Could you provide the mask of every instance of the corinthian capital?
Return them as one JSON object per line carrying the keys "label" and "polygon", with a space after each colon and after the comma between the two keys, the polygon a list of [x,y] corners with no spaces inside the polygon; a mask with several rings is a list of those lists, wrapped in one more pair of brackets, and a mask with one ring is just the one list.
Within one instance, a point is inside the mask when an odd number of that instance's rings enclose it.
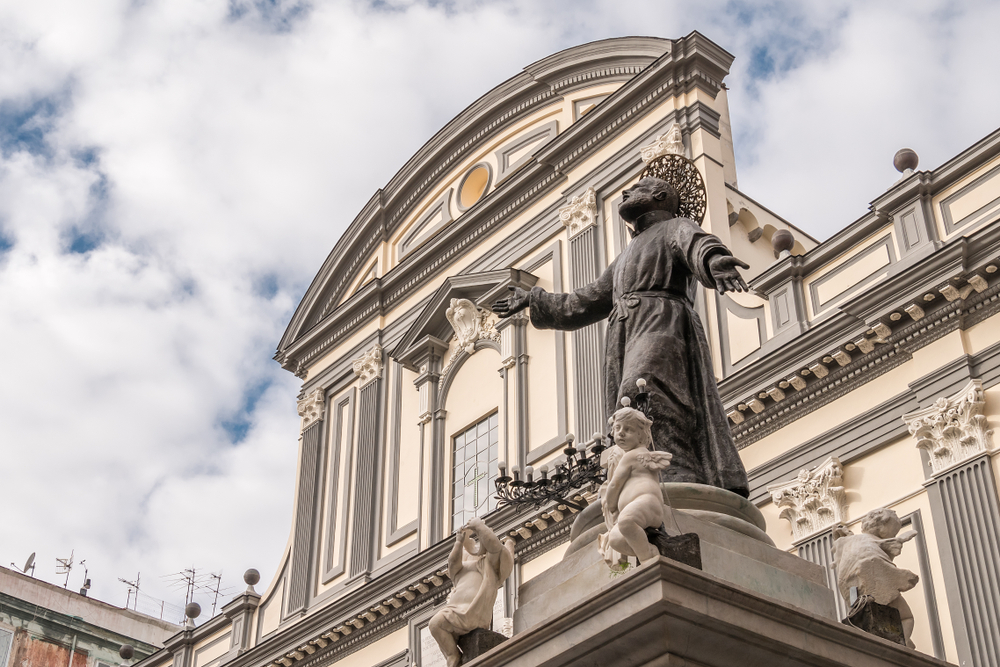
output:
{"label": "corinthian capital", "polygon": [[353,370],[358,379],[359,387],[363,387],[372,381],[381,377],[383,368],[383,362],[382,349],[380,345],[376,344],[358,359],[353,362]]}
{"label": "corinthian capital", "polygon": [[812,470],[801,470],[795,480],[766,487],[774,503],[781,509],[780,516],[790,522],[794,540],[799,541],[829,526],[843,522],[847,519],[847,505],[846,494],[843,484],[843,467],[837,457],[831,457]]}
{"label": "corinthian capital", "polygon": [[570,199],[569,203],[559,209],[559,219],[568,229],[571,238],[590,226],[596,224],[597,205],[596,194],[594,188],[588,188],[586,192]]}
{"label": "corinthian capital", "polygon": [[305,431],[310,426],[323,418],[325,409],[325,393],[323,389],[317,389],[298,401],[298,414],[301,418],[301,431]]}
{"label": "corinthian capital", "polygon": [[950,397],[939,397],[932,407],[902,416],[910,432],[917,441],[916,447],[927,451],[934,475],[988,450],[992,442],[992,430],[988,428],[988,421],[983,412],[985,404],[981,381],[973,378],[962,390]]}

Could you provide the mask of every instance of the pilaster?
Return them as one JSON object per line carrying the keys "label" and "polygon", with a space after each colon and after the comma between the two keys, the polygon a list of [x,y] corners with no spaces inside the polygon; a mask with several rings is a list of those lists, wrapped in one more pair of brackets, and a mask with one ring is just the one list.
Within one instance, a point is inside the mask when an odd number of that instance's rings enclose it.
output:
{"label": "pilaster", "polygon": [[992,444],[992,433],[983,414],[985,404],[981,381],[973,378],[962,390],[950,397],[939,397],[930,408],[907,414],[903,418],[928,462],[929,478],[925,483],[929,497],[958,651],[961,663],[986,667],[1000,667],[1000,552],[1000,508],[998,504],[997,489],[989,454]]}
{"label": "pilaster", "polygon": [[304,611],[307,605],[314,526],[314,518],[317,499],[318,465],[325,413],[325,391],[321,387],[301,399],[298,404],[298,413],[301,418],[301,449],[298,491],[296,501],[295,518],[286,610],[289,614]]}
{"label": "pilaster", "polygon": [[843,484],[843,468],[838,457],[832,456],[814,469],[800,471],[796,479],[767,487],[773,501],[781,510],[780,517],[789,521],[795,543],[799,542],[824,529],[847,520],[847,505],[846,494]]}
{"label": "pilaster", "polygon": [[358,438],[352,539],[351,548],[350,573],[352,577],[370,572],[373,561],[374,543],[377,537],[377,526],[374,509],[379,488],[376,472],[379,447],[380,426],[383,422],[380,387],[384,362],[382,347],[376,344],[360,358],[354,362],[353,369],[357,379],[359,392],[358,409]]}
{"label": "pilaster", "polygon": [[[572,332],[574,363],[574,393],[576,424],[576,433],[587,435],[604,430],[603,359],[603,323],[597,323]],[[569,267],[570,289],[575,290],[597,280],[600,273],[600,228],[597,224],[598,210],[594,188],[589,188],[584,194],[571,199],[569,204],[559,209],[560,219],[566,227],[569,237]]]}

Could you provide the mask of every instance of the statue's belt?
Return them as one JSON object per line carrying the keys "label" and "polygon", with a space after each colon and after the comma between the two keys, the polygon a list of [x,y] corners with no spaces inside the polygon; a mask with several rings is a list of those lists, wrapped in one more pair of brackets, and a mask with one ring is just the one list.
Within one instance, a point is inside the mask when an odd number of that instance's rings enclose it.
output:
{"label": "statue's belt", "polygon": [[609,316],[609,322],[616,318],[620,321],[625,321],[628,317],[628,310],[639,306],[643,297],[669,299],[679,301],[689,306],[693,306],[686,295],[668,291],[660,290],[656,291],[638,291],[623,293],[616,301],[613,309]]}

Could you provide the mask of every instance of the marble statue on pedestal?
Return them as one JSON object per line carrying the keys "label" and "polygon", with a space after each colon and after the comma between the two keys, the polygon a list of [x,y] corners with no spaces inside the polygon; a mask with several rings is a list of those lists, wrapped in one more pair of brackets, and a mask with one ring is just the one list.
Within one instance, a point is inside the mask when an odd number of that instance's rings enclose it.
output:
{"label": "marble statue on pedestal", "polygon": [[435,613],[428,625],[431,634],[447,660],[447,667],[456,667],[461,664],[462,656],[458,644],[458,638],[479,629],[489,629],[498,589],[512,572],[514,561],[514,542],[510,538],[501,543],[494,532],[479,518],[474,518],[457,531],[455,543],[448,560],[448,574],[454,586],[445,606]]}
{"label": "marble statue on pedestal", "polygon": [[[660,473],[660,481],[702,483],[726,489],[745,497],[749,495],[747,475],[734,444],[718,389],[704,328],[694,307],[698,283],[722,292],[748,289],[737,268],[750,268],[731,254],[718,238],[701,229],[698,223],[684,214],[700,217],[704,212],[704,186],[694,164],[679,155],[666,155],[651,163],[665,179],[683,173],[671,182],[648,175],[623,193],[619,213],[632,227],[633,240],[596,281],[567,294],[551,294],[536,286],[530,292],[512,286],[510,296],[496,301],[491,309],[503,318],[530,307],[530,322],[537,328],[571,330],[608,320],[604,368],[606,416],[613,414],[623,396],[635,397],[637,378],[647,378],[654,449],[673,454],[671,465]],[[692,200],[700,201],[700,213],[690,213]]]}
{"label": "marble statue on pedestal", "polygon": [[660,556],[657,548],[649,542],[646,528],[659,529],[664,523],[664,507],[658,472],[668,467],[672,457],[671,453],[649,450],[652,444],[651,421],[640,411],[630,407],[630,401],[627,397],[622,400],[623,406],[610,419],[615,446],[610,449],[607,480],[601,489],[602,506],[608,533],[598,536],[598,546],[607,564],[613,568],[620,558],[619,554],[636,556],[641,562]]}
{"label": "marble statue on pedestal", "polygon": [[899,611],[905,638],[908,646],[915,647],[910,638],[914,625],[913,614],[900,592],[912,589],[919,580],[918,574],[897,566],[892,562],[901,552],[904,543],[916,536],[917,532],[910,530],[898,536],[902,523],[894,510],[881,508],[869,512],[862,521],[862,534],[855,535],[843,525],[834,528],[833,554],[838,586],[841,595],[850,602],[850,589],[856,587],[859,595],[871,596],[876,603],[894,608]]}

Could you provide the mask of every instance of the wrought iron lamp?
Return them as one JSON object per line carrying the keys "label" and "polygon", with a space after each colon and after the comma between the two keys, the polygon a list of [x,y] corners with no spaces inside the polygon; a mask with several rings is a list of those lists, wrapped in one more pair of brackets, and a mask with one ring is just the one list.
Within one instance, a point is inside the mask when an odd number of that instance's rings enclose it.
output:
{"label": "wrought iron lamp", "polygon": [[565,461],[554,466],[550,474],[549,466],[541,466],[538,471],[540,476],[536,478],[532,466],[525,466],[523,480],[516,466],[511,469],[512,476],[508,476],[505,462],[498,463],[499,475],[495,481],[499,506],[529,506],[540,507],[552,500],[581,511],[585,506],[568,499],[572,491],[591,483],[603,483],[606,471],[601,467],[601,454],[605,449],[603,435],[595,432],[588,452],[586,443],[578,443],[574,446],[575,437],[570,433],[567,437],[567,446],[563,451],[566,457]]}
{"label": "wrought iron lamp", "polygon": [[[525,466],[525,478],[521,480],[520,471],[516,466],[511,469],[511,476],[507,475],[506,463],[498,462],[499,475],[495,481],[499,506],[528,506],[539,507],[554,500],[579,511],[586,507],[569,499],[571,492],[588,484],[602,484],[606,478],[606,471],[601,464],[601,453],[605,450],[604,437],[601,433],[595,433],[590,443],[589,451],[586,443],[579,443],[574,446],[575,437],[570,433],[567,437],[567,447],[563,450],[566,457],[564,462],[556,465],[550,474],[548,466],[543,466],[538,470],[540,477],[536,480],[532,466]],[[635,398],[636,407],[644,413],[648,410],[649,397],[644,378],[635,382],[639,390]],[[624,397],[623,405],[628,406],[630,402]]]}

